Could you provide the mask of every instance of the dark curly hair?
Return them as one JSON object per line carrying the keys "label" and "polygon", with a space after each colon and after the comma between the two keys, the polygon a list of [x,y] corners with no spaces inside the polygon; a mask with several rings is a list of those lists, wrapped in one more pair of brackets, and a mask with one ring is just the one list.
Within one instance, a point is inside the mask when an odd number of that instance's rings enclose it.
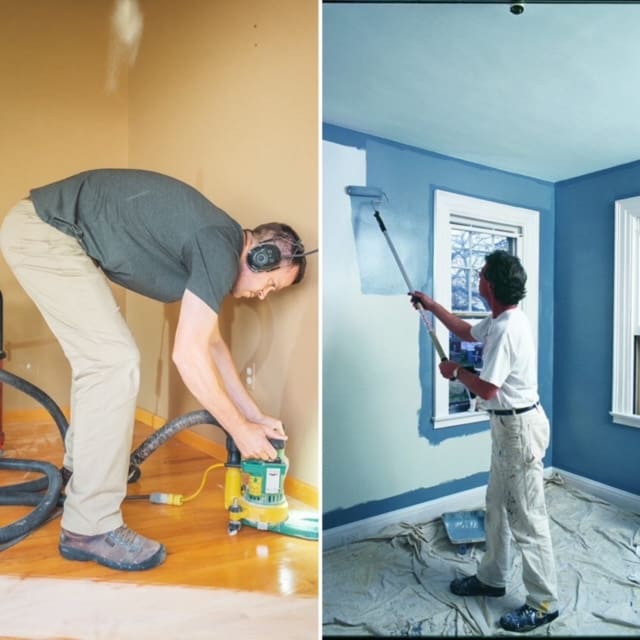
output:
{"label": "dark curly hair", "polygon": [[486,256],[484,274],[485,279],[493,285],[494,294],[497,300],[505,305],[515,305],[526,296],[526,286],[527,275],[518,257],[512,255],[502,250],[496,250]]}

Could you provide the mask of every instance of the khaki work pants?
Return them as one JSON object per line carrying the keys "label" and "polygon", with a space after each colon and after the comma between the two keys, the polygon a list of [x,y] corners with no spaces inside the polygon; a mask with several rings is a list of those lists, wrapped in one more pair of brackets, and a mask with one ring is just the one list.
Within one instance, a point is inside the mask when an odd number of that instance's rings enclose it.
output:
{"label": "khaki work pants", "polygon": [[485,526],[486,532],[486,551],[479,566],[477,574],[479,580],[491,586],[504,587],[511,567],[511,537],[513,537],[522,554],[522,575],[527,594],[526,604],[546,612],[555,611],[558,607],[556,572],[544,493],[543,466],[542,460],[549,443],[550,428],[548,419],[542,407],[520,414],[491,416],[492,447],[490,476],[487,490]]}
{"label": "khaki work pants", "polygon": [[71,366],[72,377],[71,398],[71,419],[65,440],[64,466],[74,471],[65,493],[62,528],[83,535],[99,535],[123,525],[121,504],[126,494],[128,471],[139,382],[139,352],[132,335],[120,312],[106,278],[74,237],[65,234],[40,219],[29,199],[20,201],[8,214],[0,231],[0,248],[15,277],[36,305],[59,342]]}

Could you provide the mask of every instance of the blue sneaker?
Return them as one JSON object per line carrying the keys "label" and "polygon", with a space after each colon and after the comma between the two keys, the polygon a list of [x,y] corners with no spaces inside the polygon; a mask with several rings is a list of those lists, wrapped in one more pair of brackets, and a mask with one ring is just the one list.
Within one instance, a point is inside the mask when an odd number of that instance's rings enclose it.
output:
{"label": "blue sneaker", "polygon": [[503,615],[500,619],[499,623],[502,628],[509,631],[520,632],[526,632],[532,630],[537,627],[551,622],[557,618],[559,614],[557,610],[553,612],[545,613],[526,604],[519,608]]}

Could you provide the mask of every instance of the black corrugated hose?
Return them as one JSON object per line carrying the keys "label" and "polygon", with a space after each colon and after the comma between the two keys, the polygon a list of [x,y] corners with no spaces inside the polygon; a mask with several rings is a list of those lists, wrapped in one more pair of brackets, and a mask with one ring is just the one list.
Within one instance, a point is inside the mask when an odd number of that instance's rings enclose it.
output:
{"label": "black corrugated hose", "polygon": [[[52,514],[61,501],[62,479],[60,471],[52,463],[33,460],[22,460],[0,457],[0,470],[30,471],[43,474],[44,477],[31,481],[0,487],[0,505],[18,505],[37,506],[27,516],[9,525],[0,528],[0,550],[4,550],[20,541],[33,530],[43,524]],[[27,381],[7,371],[0,369],[0,383],[8,384],[27,394],[44,406],[53,418],[60,432],[63,442],[68,426],[66,418],[58,406],[46,393]]]}
{"label": "black corrugated hose", "polygon": [[[138,480],[141,474],[140,473],[139,465],[145,460],[160,446],[169,439],[179,432],[187,428],[202,424],[211,424],[219,427],[224,430],[211,413],[205,410],[197,410],[178,417],[170,421],[150,436],[131,454],[130,461],[129,476],[128,478],[130,483]],[[238,451],[236,445],[227,433],[227,450],[230,457]]]}

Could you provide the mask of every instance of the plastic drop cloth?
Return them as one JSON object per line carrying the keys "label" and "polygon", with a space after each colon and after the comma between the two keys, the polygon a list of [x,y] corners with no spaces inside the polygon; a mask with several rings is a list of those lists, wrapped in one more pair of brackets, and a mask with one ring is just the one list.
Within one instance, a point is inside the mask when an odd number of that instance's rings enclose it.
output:
{"label": "plastic drop cloth", "polygon": [[[525,603],[525,591],[521,579],[521,558],[517,546],[513,546],[514,561],[505,596],[501,598],[459,597],[449,592],[449,583],[454,578],[475,573],[484,548],[481,544],[473,545],[463,556],[449,540],[442,519],[416,525],[402,523],[388,527],[375,537],[323,552],[323,636],[421,636],[514,635],[497,626],[500,615]],[[560,615],[555,621],[529,632],[526,636],[640,636],[640,514],[625,511],[593,496],[566,485],[557,473],[546,482],[546,496],[558,576]]]}

